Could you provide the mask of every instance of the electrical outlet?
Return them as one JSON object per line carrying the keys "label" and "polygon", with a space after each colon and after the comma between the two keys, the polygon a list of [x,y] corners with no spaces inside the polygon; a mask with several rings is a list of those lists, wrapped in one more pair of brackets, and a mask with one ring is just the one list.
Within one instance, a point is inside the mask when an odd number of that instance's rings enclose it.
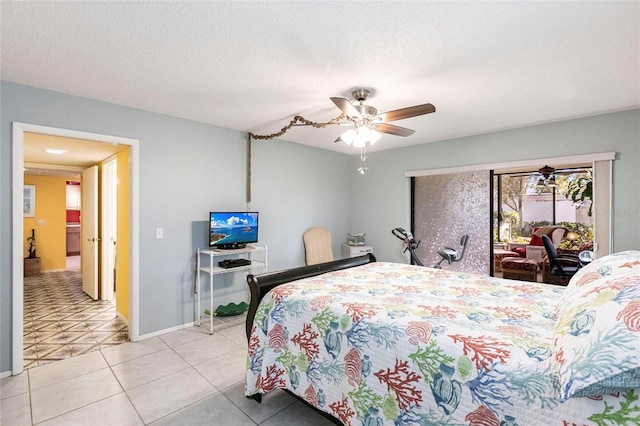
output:
{"label": "electrical outlet", "polygon": [[163,228],[156,228],[156,239],[163,239]]}

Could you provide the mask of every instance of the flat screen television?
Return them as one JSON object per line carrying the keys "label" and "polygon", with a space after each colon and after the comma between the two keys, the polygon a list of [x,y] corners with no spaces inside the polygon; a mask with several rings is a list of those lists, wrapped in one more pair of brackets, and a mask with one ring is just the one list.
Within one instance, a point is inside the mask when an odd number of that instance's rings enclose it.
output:
{"label": "flat screen television", "polygon": [[210,212],[209,217],[209,247],[220,249],[237,249],[246,247],[247,244],[258,242],[258,230],[259,212]]}

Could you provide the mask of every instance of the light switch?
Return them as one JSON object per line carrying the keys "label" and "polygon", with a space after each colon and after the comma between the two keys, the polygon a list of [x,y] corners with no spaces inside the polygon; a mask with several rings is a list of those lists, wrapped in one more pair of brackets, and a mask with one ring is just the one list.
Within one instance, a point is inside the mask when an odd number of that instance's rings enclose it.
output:
{"label": "light switch", "polygon": [[156,239],[163,239],[163,228],[156,228]]}

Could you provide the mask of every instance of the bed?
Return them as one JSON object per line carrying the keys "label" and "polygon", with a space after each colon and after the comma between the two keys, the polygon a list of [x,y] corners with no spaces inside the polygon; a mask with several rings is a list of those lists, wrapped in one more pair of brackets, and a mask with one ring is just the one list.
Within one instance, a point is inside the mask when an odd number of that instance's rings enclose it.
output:
{"label": "bed", "polygon": [[567,287],[503,279],[396,263],[378,262],[370,255],[285,271],[248,277],[251,299],[247,320],[248,349],[245,394],[259,401],[261,395],[282,388],[334,419],[336,424],[377,426],[386,425],[640,425],[640,251],[626,251],[597,259],[577,272]]}

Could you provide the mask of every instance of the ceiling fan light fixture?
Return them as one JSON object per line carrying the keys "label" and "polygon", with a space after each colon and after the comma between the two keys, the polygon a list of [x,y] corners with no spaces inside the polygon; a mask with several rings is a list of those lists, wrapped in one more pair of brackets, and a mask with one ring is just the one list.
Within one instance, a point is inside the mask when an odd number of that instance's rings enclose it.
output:
{"label": "ceiling fan light fixture", "polygon": [[353,142],[353,146],[359,148],[360,148],[364,147],[367,141],[367,139],[366,139],[360,135],[357,135]]}
{"label": "ceiling fan light fixture", "polygon": [[355,147],[361,148],[365,146],[367,142],[373,145],[379,140],[382,135],[378,131],[373,130],[366,126],[361,126],[354,130],[355,135],[352,140],[352,145]]}
{"label": "ceiling fan light fixture", "polygon": [[369,142],[372,146],[373,145],[382,137],[382,134],[372,129],[370,129],[369,134]]}
{"label": "ceiling fan light fixture", "polygon": [[355,130],[353,129],[349,129],[340,136],[340,139],[345,143],[350,146],[351,146],[356,138],[357,135]]}
{"label": "ceiling fan light fixture", "polygon": [[545,183],[544,178],[541,177],[538,181],[536,185],[537,188],[544,188],[546,186]]}
{"label": "ceiling fan light fixture", "polygon": [[552,176],[548,179],[547,184],[548,186],[553,187],[557,186],[557,184],[554,176]]}

